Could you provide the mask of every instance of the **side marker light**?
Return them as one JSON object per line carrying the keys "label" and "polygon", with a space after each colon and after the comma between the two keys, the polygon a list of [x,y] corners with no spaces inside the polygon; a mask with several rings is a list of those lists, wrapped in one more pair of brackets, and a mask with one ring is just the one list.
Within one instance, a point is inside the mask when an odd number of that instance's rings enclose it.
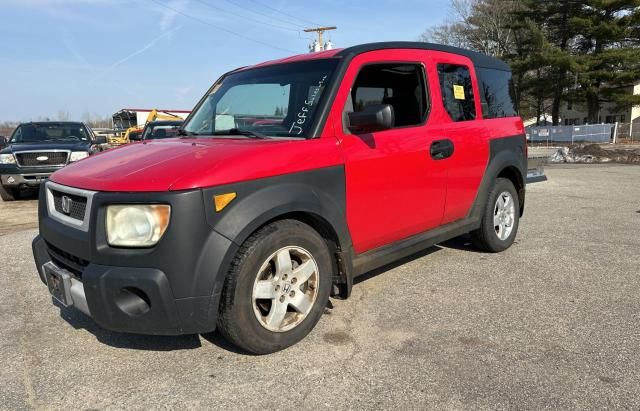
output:
{"label": "side marker light", "polygon": [[218,212],[222,211],[229,203],[237,197],[237,193],[233,192],[232,193],[228,193],[216,195],[214,197],[215,211]]}

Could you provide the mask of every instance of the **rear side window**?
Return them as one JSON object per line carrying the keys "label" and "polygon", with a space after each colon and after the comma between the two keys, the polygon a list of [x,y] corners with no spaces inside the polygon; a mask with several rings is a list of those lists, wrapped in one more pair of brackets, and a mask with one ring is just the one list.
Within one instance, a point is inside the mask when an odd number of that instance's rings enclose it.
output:
{"label": "rear side window", "polygon": [[345,112],[358,112],[371,105],[388,104],[394,108],[395,127],[402,127],[419,125],[425,122],[428,110],[428,103],[424,70],[420,64],[394,64],[375,64],[366,66],[360,71],[352,88],[350,97],[345,108]]}
{"label": "rear side window", "polygon": [[518,115],[514,105],[512,75],[509,71],[499,70],[479,67],[476,70],[479,82],[480,93],[483,118],[495,118],[512,117]]}
{"label": "rear side window", "polygon": [[465,66],[449,64],[438,64],[438,72],[443,101],[443,103],[452,120],[456,122],[472,120],[476,118],[475,102],[474,97],[471,77],[469,69]]}

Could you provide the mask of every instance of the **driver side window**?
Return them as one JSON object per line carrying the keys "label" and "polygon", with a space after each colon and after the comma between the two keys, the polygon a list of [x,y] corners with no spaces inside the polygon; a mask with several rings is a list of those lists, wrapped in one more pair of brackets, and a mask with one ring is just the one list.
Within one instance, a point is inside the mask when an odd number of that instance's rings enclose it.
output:
{"label": "driver side window", "polygon": [[368,65],[362,68],[355,81],[344,110],[346,124],[346,112],[359,112],[371,105],[387,104],[392,106],[395,120],[394,128],[424,125],[429,108],[429,101],[427,97],[425,74],[421,64],[380,63]]}

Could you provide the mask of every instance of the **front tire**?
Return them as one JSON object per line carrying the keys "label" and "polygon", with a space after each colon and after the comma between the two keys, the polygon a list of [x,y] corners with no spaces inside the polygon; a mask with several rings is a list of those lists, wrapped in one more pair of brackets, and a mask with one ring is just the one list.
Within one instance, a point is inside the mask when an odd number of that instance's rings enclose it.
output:
{"label": "front tire", "polygon": [[0,198],[4,201],[8,202],[9,201],[14,201],[19,197],[19,193],[17,188],[6,187],[1,185],[0,186]]}
{"label": "front tire", "polygon": [[218,323],[218,328],[224,337],[239,348],[254,354],[266,354],[281,350],[293,345],[305,337],[319,321],[328,300],[332,282],[332,262],[329,250],[323,238],[309,226],[296,220],[282,220],[268,225],[253,234],[242,246],[232,264],[224,286]]}
{"label": "front tire", "polygon": [[489,194],[481,222],[481,227],[471,233],[472,241],[476,247],[484,251],[496,253],[503,251],[510,247],[515,240],[519,224],[519,220],[520,212],[518,195],[512,182],[505,178],[498,178]]}

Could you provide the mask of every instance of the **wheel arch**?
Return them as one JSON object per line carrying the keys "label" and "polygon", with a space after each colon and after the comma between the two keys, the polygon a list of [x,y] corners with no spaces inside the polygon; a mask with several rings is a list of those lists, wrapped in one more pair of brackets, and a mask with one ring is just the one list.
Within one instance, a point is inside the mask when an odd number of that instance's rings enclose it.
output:
{"label": "wheel arch", "polygon": [[490,140],[490,157],[474,203],[469,213],[468,217],[474,220],[479,221],[490,191],[496,179],[502,177],[507,178],[512,181],[518,193],[520,208],[520,213],[522,216],[524,210],[526,187],[525,181],[527,166],[526,151],[524,145],[525,140],[523,136],[519,135],[515,136]]}
{"label": "wheel arch", "polygon": [[249,236],[264,226],[275,221],[285,219],[294,219],[305,223],[312,227],[327,239],[333,241],[338,247],[345,247],[350,246],[350,238],[346,225],[346,219],[338,199],[326,192],[316,190],[303,184],[292,183],[264,187],[241,198],[242,193],[238,193],[238,197],[231,209],[210,218],[212,228],[238,245],[244,243]]}
{"label": "wheel arch", "polygon": [[524,179],[520,171],[515,165],[510,165],[505,167],[498,173],[497,178],[505,178],[511,181],[515,188],[518,196],[519,202],[519,206],[520,216],[522,216],[524,211],[525,184]]}
{"label": "wheel arch", "polygon": [[335,229],[327,219],[320,215],[312,211],[294,211],[279,215],[266,222],[257,229],[259,229],[266,225],[270,224],[277,221],[288,219],[299,221],[308,225],[321,235],[326,241],[334,246],[338,251],[342,246],[341,241]]}
{"label": "wheel arch", "polygon": [[[344,171],[342,165],[318,170],[232,184],[203,190],[203,197],[207,221],[214,230],[232,242],[234,246],[227,251],[223,261],[230,262],[239,248],[251,235],[265,226],[279,220],[290,219],[302,222],[310,226],[324,238],[334,261],[334,283],[351,283],[347,271],[339,265],[341,252],[351,248],[351,240],[346,221],[346,197]],[[213,196],[229,192],[237,193],[237,197],[219,213],[215,211]],[[224,280],[229,267],[220,267],[215,280],[219,285],[214,289],[220,292],[220,285]]]}
{"label": "wheel arch", "polygon": [[350,238],[341,238],[332,223],[321,215],[313,211],[293,211],[280,214],[266,221],[249,234],[250,235],[268,225],[283,220],[293,220],[301,222],[309,226],[323,238],[329,250],[333,265],[332,282],[336,289],[332,294],[337,295],[343,298],[347,298],[350,294],[353,281],[352,274],[352,269],[348,268],[345,264],[350,262],[351,253],[345,252],[350,246]]}

